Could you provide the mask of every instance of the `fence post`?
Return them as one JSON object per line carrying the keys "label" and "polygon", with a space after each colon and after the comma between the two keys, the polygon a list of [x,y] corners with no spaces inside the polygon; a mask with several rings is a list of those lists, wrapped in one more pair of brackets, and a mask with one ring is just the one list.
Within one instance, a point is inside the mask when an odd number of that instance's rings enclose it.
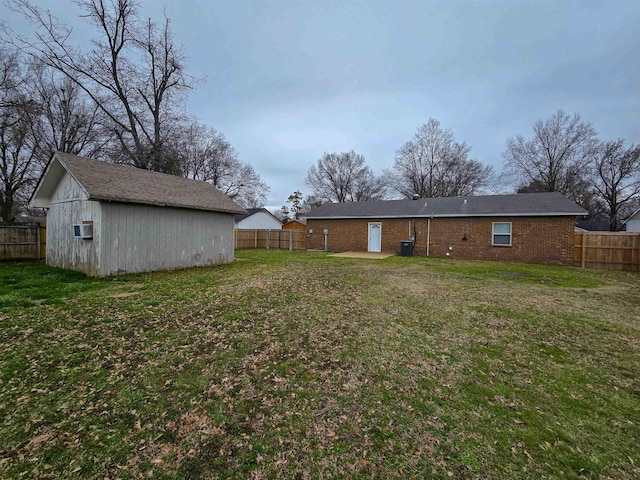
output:
{"label": "fence post", "polygon": [[295,230],[289,230],[289,250],[292,251],[293,249],[293,241],[292,243],[293,231]]}
{"label": "fence post", "polygon": [[46,261],[46,223],[45,225],[41,224],[38,225],[40,242],[39,249],[39,255],[40,259],[45,259]]}
{"label": "fence post", "polygon": [[41,258],[41,235],[40,226],[38,223],[35,228],[36,228],[36,239],[37,259],[40,260]]}
{"label": "fence post", "polygon": [[271,235],[271,231],[269,228],[267,231],[267,238],[266,245],[266,249],[269,249],[270,247]]}
{"label": "fence post", "polygon": [[582,236],[582,240],[581,245],[582,243],[582,248],[581,255],[582,253],[581,264],[581,268],[585,269],[586,261],[586,245],[587,233],[583,231]]}

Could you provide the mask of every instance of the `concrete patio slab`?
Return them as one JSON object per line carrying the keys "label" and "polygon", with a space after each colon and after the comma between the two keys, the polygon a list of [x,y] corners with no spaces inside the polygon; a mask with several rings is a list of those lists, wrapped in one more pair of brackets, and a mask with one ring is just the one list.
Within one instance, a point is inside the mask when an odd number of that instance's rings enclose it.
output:
{"label": "concrete patio slab", "polygon": [[358,252],[353,252],[349,251],[347,252],[342,252],[334,254],[328,255],[333,257],[352,258],[375,259],[383,259],[395,255],[395,253],[388,253]]}

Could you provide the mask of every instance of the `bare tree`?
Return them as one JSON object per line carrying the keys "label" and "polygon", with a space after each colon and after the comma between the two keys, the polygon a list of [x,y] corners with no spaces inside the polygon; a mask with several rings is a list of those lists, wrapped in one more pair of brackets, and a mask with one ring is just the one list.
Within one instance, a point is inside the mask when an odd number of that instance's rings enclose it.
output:
{"label": "bare tree", "polygon": [[537,180],[533,180],[529,182],[521,185],[517,188],[516,193],[532,193],[547,192],[547,187],[541,181]]}
{"label": "bare tree", "polygon": [[269,188],[252,166],[239,160],[238,154],[230,143],[226,141],[224,135],[214,129],[194,122],[182,127],[173,141],[182,175],[189,178],[207,181],[246,208],[256,208],[264,205]]}
{"label": "bare tree", "polygon": [[322,205],[327,202],[314,195],[307,195],[300,204],[300,208],[299,212],[300,216],[304,216],[304,213],[308,212]]}
{"label": "bare tree", "polygon": [[508,139],[503,156],[505,160],[503,177],[516,180],[521,186],[536,182],[546,191],[563,193],[581,204],[587,192],[590,169],[598,144],[595,131],[591,125],[582,121],[578,114],[570,116],[559,110],[546,121],[538,120],[533,127],[533,138],[527,139],[520,135]]}
{"label": "bare tree", "polygon": [[375,177],[370,168],[366,166],[364,156],[351,151],[339,153],[325,153],[309,170],[305,181],[314,191],[313,195],[326,202],[338,202],[376,200],[383,198],[385,194],[384,183]]}
{"label": "bare tree", "polygon": [[34,143],[32,126],[37,115],[37,105],[29,97],[26,92],[25,86],[30,75],[25,69],[17,52],[5,50],[0,50],[0,215],[4,223],[11,223],[18,212],[25,204],[30,188],[35,181],[42,165],[38,161],[36,154],[38,145]]}
{"label": "bare tree", "polygon": [[113,133],[117,139],[123,158],[138,167],[174,173],[176,166],[166,141],[169,130],[177,114],[177,103],[190,84],[184,69],[183,53],[174,43],[168,18],[160,27],[149,19],[143,20],[133,0],[77,0],[78,4],[84,12],[83,16],[96,27],[98,35],[88,52],[69,44],[71,28],[58,22],[52,14],[36,7],[27,0],[10,0],[9,4],[37,25],[35,42],[11,32],[6,37],[48,66],[57,70],[80,88],[109,119]]}
{"label": "bare tree", "polygon": [[32,73],[29,84],[29,93],[39,106],[39,114],[33,126],[39,149],[37,153],[40,159],[44,161],[49,158],[53,152],[60,151],[95,158],[99,158],[104,156],[106,148],[114,138],[110,130],[104,126],[105,118],[99,107],[89,100],[81,89],[73,82],[66,77],[62,77],[40,63],[31,68]]}
{"label": "bare tree", "polygon": [[[573,190],[574,192],[573,199],[589,212],[588,219],[594,219],[603,215],[603,206],[592,186],[592,180],[590,176],[585,176],[576,183]],[[521,185],[516,189],[516,193],[529,193],[548,192],[548,186],[539,180],[534,180]]]}
{"label": "bare tree", "polygon": [[387,184],[384,177],[376,177],[369,167],[365,167],[359,176],[358,175],[355,181],[352,198],[355,201],[362,201],[379,200],[386,197],[387,188]]}
{"label": "bare tree", "polygon": [[265,206],[266,198],[266,194],[271,190],[254,170],[255,176],[256,186],[245,190],[242,196],[236,197],[236,201],[245,208],[261,208]]}
{"label": "bare tree", "polygon": [[412,140],[405,143],[396,153],[393,169],[387,171],[392,187],[407,199],[417,194],[421,197],[432,197],[466,195],[472,195],[488,184],[493,174],[492,168],[469,158],[470,148],[466,143],[457,143],[451,130],[442,128],[438,120],[431,118],[427,123],[419,127]]}
{"label": "bare tree", "polygon": [[493,177],[493,171],[492,167],[485,165],[474,159],[465,159],[454,156],[450,161],[446,162],[445,171],[441,185],[441,192],[440,196],[460,196],[475,195],[490,184]]}
{"label": "bare tree", "polygon": [[602,143],[595,158],[595,173],[593,186],[608,218],[610,231],[618,230],[622,216],[626,213],[626,208],[640,197],[640,146],[632,145],[626,149],[622,139]]}

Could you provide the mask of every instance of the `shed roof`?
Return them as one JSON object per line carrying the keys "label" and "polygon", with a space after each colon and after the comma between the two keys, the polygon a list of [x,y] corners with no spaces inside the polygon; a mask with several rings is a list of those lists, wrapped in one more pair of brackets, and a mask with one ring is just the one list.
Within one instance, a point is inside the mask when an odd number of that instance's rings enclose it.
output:
{"label": "shed roof", "polygon": [[292,219],[287,222],[284,224],[285,226],[290,224],[297,223],[303,226],[306,226],[306,218],[302,218],[302,217],[298,219]]}
{"label": "shed roof", "polygon": [[587,215],[586,211],[570,200],[559,193],[552,192],[506,195],[424,198],[413,200],[398,200],[334,203],[325,204],[303,215],[308,219],[389,218],[424,217],[459,217],[488,216],[576,216]]}
{"label": "shed roof", "polygon": [[40,179],[31,199],[32,204],[36,206],[44,206],[50,198],[65,170],[82,186],[90,200],[121,202],[231,213],[246,213],[244,209],[209,183],[137,168],[130,166],[100,161],[61,152],[55,152]]}

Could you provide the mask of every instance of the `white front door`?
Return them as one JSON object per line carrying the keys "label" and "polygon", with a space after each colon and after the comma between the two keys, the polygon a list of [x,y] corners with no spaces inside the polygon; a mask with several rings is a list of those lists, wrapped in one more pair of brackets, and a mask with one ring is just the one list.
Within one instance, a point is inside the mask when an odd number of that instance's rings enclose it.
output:
{"label": "white front door", "polygon": [[368,224],[368,252],[381,252],[381,222],[373,222]]}

